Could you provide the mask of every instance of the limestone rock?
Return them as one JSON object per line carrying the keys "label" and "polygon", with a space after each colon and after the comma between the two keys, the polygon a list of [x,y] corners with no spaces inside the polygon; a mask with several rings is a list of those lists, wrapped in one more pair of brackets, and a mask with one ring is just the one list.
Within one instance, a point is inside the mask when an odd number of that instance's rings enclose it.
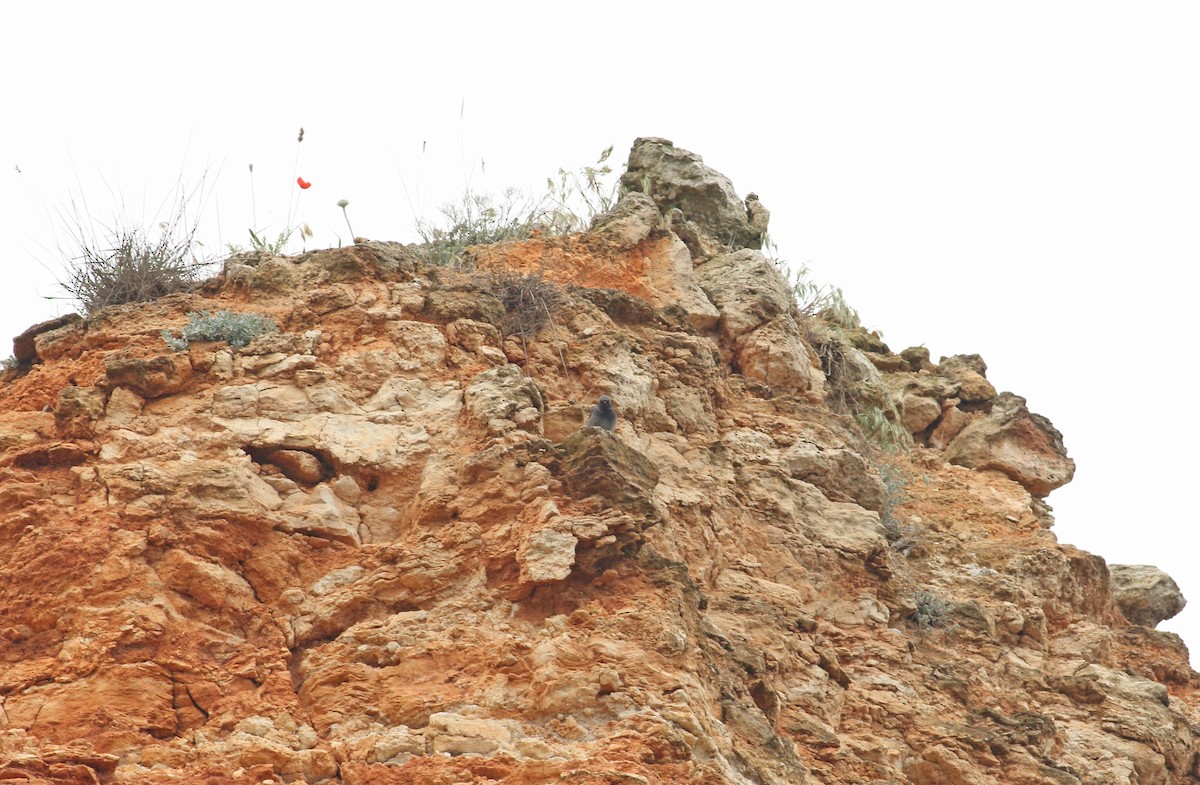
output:
{"label": "limestone rock", "polygon": [[918,395],[908,394],[902,398],[902,424],[909,433],[915,433],[923,431],[936,421],[942,414],[942,409],[937,400],[933,398]]}
{"label": "limestone rock", "polygon": [[632,191],[620,199],[613,209],[594,218],[589,231],[624,247],[631,247],[648,238],[652,232],[658,229],[662,221],[662,216],[655,202],[648,196],[640,192]]}
{"label": "limestone rock", "polygon": [[596,429],[582,429],[562,443],[561,478],[566,491],[579,500],[594,497],[602,501],[605,506],[654,518],[653,492],[659,480],[659,473],[645,456],[622,443],[616,436]]}
{"label": "limestone rock", "polygon": [[799,394],[813,388],[816,371],[814,360],[802,338],[794,316],[794,306],[791,291],[779,271],[757,251],[742,250],[712,258],[696,268],[697,282],[720,312],[720,331],[733,348],[737,367],[745,376],[759,381],[781,394]]}
{"label": "limestone rock", "polygon": [[103,392],[95,388],[83,388],[75,386],[69,386],[62,389],[54,414],[59,433],[68,438],[87,438],[95,435],[95,424],[105,413],[105,404]]}
{"label": "limestone rock", "polygon": [[648,137],[635,140],[620,183],[630,191],[644,193],[653,199],[661,213],[677,207],[688,220],[694,221],[704,232],[721,244],[734,248],[762,248],[768,214],[755,197],[754,225],[746,202],[740,199],[728,178],[706,166],[700,156],[674,146],[672,142],[659,138]]}
{"label": "limestone rock", "polygon": [[192,369],[185,354],[163,355],[147,360],[143,359],[118,359],[110,361],[105,365],[105,384],[111,389],[119,386],[127,388],[144,399],[151,399],[178,392],[192,374]]}
{"label": "limestone rock", "polygon": [[1147,565],[1129,565],[1109,564],[1109,570],[1113,587],[1114,598],[1121,611],[1131,623],[1154,628],[1159,622],[1174,617],[1185,607],[1186,601],[1174,580],[1159,568]]}
{"label": "limestone rock", "polygon": [[472,419],[479,423],[491,436],[499,436],[518,429],[537,434],[541,433],[541,420],[545,405],[541,392],[532,379],[523,375],[517,366],[510,364],[483,372],[477,376],[464,392],[465,407]]}
{"label": "limestone rock", "polygon": [[1020,483],[1036,496],[1044,496],[1071,480],[1076,464],[1067,456],[1061,435],[1045,417],[1028,412],[1024,399],[1008,392],[996,397],[991,414],[967,425],[946,448],[946,461],[974,469],[999,471]]}
{"label": "limestone rock", "polygon": [[77,314],[72,313],[42,322],[32,326],[13,339],[13,356],[20,365],[29,365],[38,359],[36,340],[41,335],[52,332],[61,328],[74,326],[81,322],[82,318]]}
{"label": "limestone rock", "polygon": [[[758,252],[721,247],[731,224],[748,239],[766,228],[766,210],[750,196],[744,208],[702,165],[664,143],[644,143],[698,187],[664,212],[637,195],[594,231],[476,247],[471,254],[488,271],[544,274],[563,287],[553,326],[519,341],[501,336],[502,306],[478,270],[429,268],[403,245],[367,243],[286,257],[237,256],[198,290],[114,308],[34,334],[32,359],[0,378],[0,781],[39,783],[296,782],[325,783],[795,783],[1185,783],[1196,779],[1200,682],[1181,639],[1149,627],[1183,603],[1175,588],[1153,568],[1114,567],[1053,537],[1043,495],[1071,475],[1058,433],[1013,395],[993,395],[981,358],[961,354],[933,366],[920,348],[892,354],[878,334],[799,315],[786,284]],[[249,302],[288,328],[241,349],[207,344],[165,356],[157,333],[197,310],[244,309]],[[928,443],[888,454],[864,441],[852,412],[876,405]],[[616,432],[582,428],[588,406],[609,393],[622,414]]]}

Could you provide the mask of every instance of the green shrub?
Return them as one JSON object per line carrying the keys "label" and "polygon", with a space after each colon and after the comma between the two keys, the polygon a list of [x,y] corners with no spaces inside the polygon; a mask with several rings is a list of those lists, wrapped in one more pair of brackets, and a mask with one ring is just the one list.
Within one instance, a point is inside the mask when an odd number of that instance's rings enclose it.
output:
{"label": "green shrub", "polygon": [[181,338],[175,338],[169,330],[163,330],[160,334],[169,347],[177,351],[185,350],[192,341],[216,342],[224,341],[235,347],[243,347],[256,337],[262,334],[279,331],[276,323],[270,318],[260,314],[248,313],[238,314],[223,309],[214,313],[206,311],[188,313],[188,323],[183,329]]}

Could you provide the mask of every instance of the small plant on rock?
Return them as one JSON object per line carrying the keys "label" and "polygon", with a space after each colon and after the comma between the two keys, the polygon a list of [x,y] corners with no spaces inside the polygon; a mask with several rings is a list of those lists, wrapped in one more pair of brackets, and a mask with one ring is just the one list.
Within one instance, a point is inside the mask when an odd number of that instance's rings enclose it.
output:
{"label": "small plant on rock", "polygon": [[600,155],[595,165],[584,166],[576,172],[560,168],[556,177],[547,178],[547,199],[553,208],[547,212],[553,219],[547,233],[564,234],[587,230],[596,217],[612,209],[620,198],[622,193],[619,182],[610,182],[614,171],[606,162],[614,149],[610,144]]}
{"label": "small plant on rock", "polygon": [[880,518],[887,540],[894,543],[901,539],[903,533],[896,517],[896,507],[904,501],[903,493],[907,483],[898,470],[887,464],[881,464],[879,468],[880,477],[886,491],[886,495],[880,513]]}
{"label": "small plant on rock", "polygon": [[879,406],[870,406],[855,414],[855,418],[867,439],[879,447],[890,452],[907,451],[911,445],[911,436],[902,425],[889,418]]}
{"label": "small plant on rock", "polygon": [[191,341],[226,342],[235,347],[243,347],[256,337],[262,334],[279,331],[276,323],[270,317],[253,313],[234,313],[227,310],[221,310],[214,313],[206,311],[188,313],[188,324],[182,329],[182,338],[177,338],[168,330],[163,330],[160,334],[169,347],[177,351],[181,351],[187,349]]}
{"label": "small plant on rock", "polygon": [[417,221],[417,231],[423,241],[423,246],[419,251],[427,263],[436,266],[461,266],[465,265],[464,252],[469,246],[528,239],[541,227],[541,213],[538,203],[522,195],[520,191],[511,188],[506,190],[498,201],[490,195],[467,190],[458,201],[444,204],[440,209],[445,224],[439,225],[423,220]]}
{"label": "small plant on rock", "polygon": [[487,287],[501,302],[505,309],[505,316],[498,326],[505,337],[531,338],[546,325],[552,323],[554,315],[565,301],[562,289],[554,282],[546,280],[541,273],[524,273],[505,272],[488,274],[485,279]]}
{"label": "small plant on rock", "polygon": [[919,632],[927,632],[932,629],[937,628],[945,629],[951,627],[950,615],[954,607],[953,603],[938,595],[927,591],[921,591],[913,596],[915,609],[908,619],[917,625]]}
{"label": "small plant on rock", "polygon": [[211,264],[197,256],[196,223],[188,217],[188,195],[181,195],[171,217],[158,225],[159,233],[153,234],[140,225],[126,224],[118,217],[111,226],[100,225],[100,229],[73,204],[72,214],[65,219],[70,225],[72,251],[67,251],[67,280],[59,283],[79,303],[87,315],[107,306],[152,300],[168,294],[193,290],[204,278]]}

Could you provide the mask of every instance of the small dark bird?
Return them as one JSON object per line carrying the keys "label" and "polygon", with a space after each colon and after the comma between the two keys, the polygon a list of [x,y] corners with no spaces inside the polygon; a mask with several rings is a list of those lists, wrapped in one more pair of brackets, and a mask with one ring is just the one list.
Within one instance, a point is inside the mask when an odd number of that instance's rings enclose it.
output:
{"label": "small dark bird", "polygon": [[601,395],[597,403],[592,409],[587,424],[588,427],[598,427],[610,431],[614,431],[616,426],[617,416],[615,411],[612,406],[611,398],[607,395]]}

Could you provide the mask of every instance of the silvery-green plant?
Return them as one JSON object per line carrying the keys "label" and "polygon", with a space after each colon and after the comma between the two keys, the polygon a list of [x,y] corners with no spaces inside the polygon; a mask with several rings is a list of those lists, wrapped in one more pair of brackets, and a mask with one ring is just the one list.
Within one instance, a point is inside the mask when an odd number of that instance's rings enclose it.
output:
{"label": "silvery-green plant", "polygon": [[223,341],[235,347],[243,347],[259,335],[278,331],[278,325],[269,317],[254,313],[234,313],[227,310],[221,310],[214,313],[206,311],[188,313],[188,322],[183,329],[181,337],[176,337],[168,330],[163,330],[160,334],[169,347],[177,351],[186,350],[192,341],[218,342]]}

